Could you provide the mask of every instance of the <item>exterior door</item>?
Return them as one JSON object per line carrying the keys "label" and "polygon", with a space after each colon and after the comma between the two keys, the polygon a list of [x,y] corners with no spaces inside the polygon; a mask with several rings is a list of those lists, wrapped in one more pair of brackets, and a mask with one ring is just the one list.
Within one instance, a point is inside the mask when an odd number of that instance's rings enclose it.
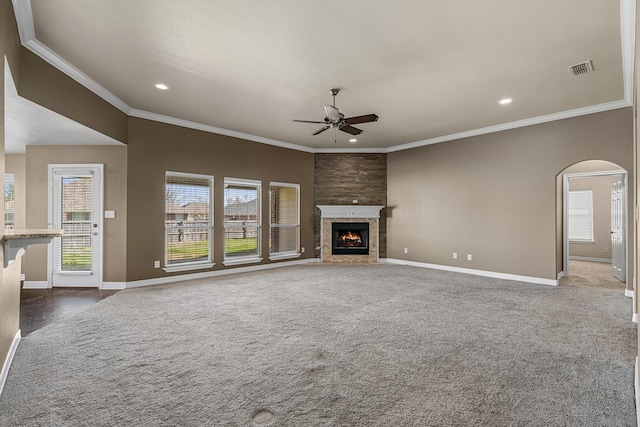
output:
{"label": "exterior door", "polygon": [[625,211],[624,200],[625,188],[624,177],[621,175],[614,175],[612,184],[611,214],[611,231],[612,265],[612,274],[622,282],[626,282],[625,249]]}
{"label": "exterior door", "polygon": [[63,229],[64,235],[52,243],[49,263],[50,283],[51,287],[102,287],[102,221],[103,185],[102,180],[103,170],[102,165],[49,165],[50,191],[50,223],[53,228]]}

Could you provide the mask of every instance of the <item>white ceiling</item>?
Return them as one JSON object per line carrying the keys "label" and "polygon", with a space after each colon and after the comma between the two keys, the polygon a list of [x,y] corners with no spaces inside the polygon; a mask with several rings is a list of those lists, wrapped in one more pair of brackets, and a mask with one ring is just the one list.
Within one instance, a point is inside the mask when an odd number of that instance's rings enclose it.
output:
{"label": "white ceiling", "polygon": [[[395,2],[364,0],[233,0],[106,0],[14,0],[23,43],[130,115],[183,124],[230,135],[312,151],[388,151],[564,117],[630,105],[634,0],[502,0],[450,1],[422,0]],[[342,88],[335,103],[347,117],[376,112],[380,121],[355,126],[364,130],[356,143],[349,143],[350,134],[337,132],[337,144],[332,130],[311,137],[319,125],[295,123],[291,119],[323,120],[323,105],[331,103],[330,88]],[[580,76],[571,76],[566,67],[590,59],[596,71]],[[153,86],[161,81],[171,88],[162,92]],[[498,100],[507,97],[514,99],[510,105],[499,105]]]}

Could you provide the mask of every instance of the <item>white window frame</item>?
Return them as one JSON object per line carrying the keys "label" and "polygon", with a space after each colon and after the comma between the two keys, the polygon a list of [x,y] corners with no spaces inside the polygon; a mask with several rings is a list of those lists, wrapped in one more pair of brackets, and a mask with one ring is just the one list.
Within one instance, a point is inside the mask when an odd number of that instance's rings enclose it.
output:
{"label": "white window frame", "polygon": [[[593,191],[589,188],[584,190],[568,190],[568,227],[569,227],[567,236],[570,243],[594,243],[593,216]],[[583,215],[588,214],[590,217],[590,227],[583,227],[586,234],[579,236],[571,236],[571,223],[575,224],[576,219],[572,217],[572,205],[572,197],[575,203],[575,197],[580,197],[583,203],[590,202],[588,207],[585,205],[586,211],[581,213]]]}
{"label": "white window frame", "polygon": [[[297,258],[301,256],[300,247],[300,185],[298,184],[278,182],[270,182],[269,197],[270,197],[269,204],[269,212],[270,218],[269,223],[270,227],[269,232],[269,237],[271,240],[272,230],[274,228],[296,228],[296,247],[294,251],[271,252],[271,244],[269,244],[269,248],[270,254],[269,258],[271,261],[284,259]],[[273,200],[272,187],[287,187],[296,189],[296,218],[297,222],[294,224],[276,224],[272,215],[272,206]]]}
{"label": "white window frame", "polygon": [[224,180],[224,188],[225,188],[223,196],[226,203],[226,190],[228,186],[236,186],[255,187],[257,194],[257,254],[245,256],[236,256],[228,257],[226,252],[227,232],[227,224],[223,217],[224,231],[224,246],[224,259],[223,264],[226,266],[230,266],[262,262],[263,258],[261,257],[262,251],[262,181],[249,179],[225,177]]}
{"label": "white window frame", "polygon": [[178,226],[170,227],[166,227],[166,199],[165,203],[164,222],[165,220],[164,233],[165,246],[164,249],[164,265],[163,270],[166,272],[177,272],[211,268],[216,265],[213,261],[213,252],[214,230],[213,226],[214,182],[214,176],[170,171],[166,171],[164,177],[164,191],[166,195],[167,178],[170,176],[175,177],[191,178],[209,181],[209,218],[209,225],[201,228],[208,228],[209,232],[209,243],[207,260],[181,263],[173,265],[168,265],[168,246],[169,246],[167,229],[178,229]]}

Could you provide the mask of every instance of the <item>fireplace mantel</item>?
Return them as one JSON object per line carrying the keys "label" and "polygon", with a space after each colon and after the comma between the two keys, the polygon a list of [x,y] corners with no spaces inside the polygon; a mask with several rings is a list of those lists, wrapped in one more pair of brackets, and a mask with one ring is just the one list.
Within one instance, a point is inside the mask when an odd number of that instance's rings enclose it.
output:
{"label": "fireplace mantel", "polygon": [[321,210],[321,218],[380,218],[380,211],[385,207],[383,206],[348,205],[320,205],[316,206]]}

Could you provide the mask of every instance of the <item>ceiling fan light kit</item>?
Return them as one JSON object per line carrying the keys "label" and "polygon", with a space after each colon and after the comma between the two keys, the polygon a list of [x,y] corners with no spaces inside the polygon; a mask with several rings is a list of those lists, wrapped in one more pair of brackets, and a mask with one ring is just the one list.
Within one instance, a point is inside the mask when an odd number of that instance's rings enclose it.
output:
{"label": "ceiling fan light kit", "polygon": [[[335,105],[335,97],[341,90],[337,88],[334,88],[329,91],[333,98],[333,105],[324,105],[325,116],[323,121],[293,120],[294,122],[322,124],[323,126],[311,135],[317,135],[331,128],[337,131],[338,130],[354,135],[358,135],[364,132],[360,129],[356,128],[350,125],[373,122],[378,121],[379,117],[375,114],[370,114],[347,118],[343,115]],[[337,139],[335,137],[333,141],[337,143]]]}

